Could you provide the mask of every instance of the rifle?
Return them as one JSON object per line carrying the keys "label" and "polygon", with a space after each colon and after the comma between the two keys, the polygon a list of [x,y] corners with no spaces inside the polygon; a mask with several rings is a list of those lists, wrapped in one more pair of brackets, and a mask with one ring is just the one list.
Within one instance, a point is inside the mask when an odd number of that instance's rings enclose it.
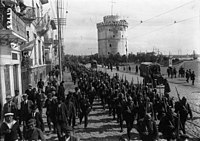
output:
{"label": "rifle", "polygon": [[177,115],[178,119],[178,123],[177,127],[178,125],[177,130],[177,137],[175,138],[179,139],[180,131],[180,124],[181,126],[180,119],[180,115],[178,111]]}
{"label": "rifle", "polygon": [[181,101],[179,91],[178,93],[177,87],[175,87],[177,94],[177,98],[178,96],[179,101]]}

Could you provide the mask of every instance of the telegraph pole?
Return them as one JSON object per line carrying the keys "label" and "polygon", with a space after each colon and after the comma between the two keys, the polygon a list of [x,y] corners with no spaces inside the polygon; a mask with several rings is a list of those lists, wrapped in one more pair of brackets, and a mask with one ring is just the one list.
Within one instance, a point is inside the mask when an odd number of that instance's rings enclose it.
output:
{"label": "telegraph pole", "polygon": [[62,75],[62,58],[61,60],[62,55],[62,51],[61,46],[62,48],[61,41],[62,43],[61,36],[61,29],[60,24],[59,9],[59,4],[58,0],[57,1],[57,17],[58,31],[58,51],[59,55],[58,53],[59,59],[59,66],[60,76],[60,80],[61,82],[63,78],[62,77],[63,73]]}

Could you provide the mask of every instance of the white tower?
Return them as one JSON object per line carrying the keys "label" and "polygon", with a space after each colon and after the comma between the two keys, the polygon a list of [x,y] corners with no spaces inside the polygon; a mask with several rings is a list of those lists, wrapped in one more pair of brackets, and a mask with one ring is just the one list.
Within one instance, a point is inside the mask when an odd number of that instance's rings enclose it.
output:
{"label": "white tower", "polygon": [[103,22],[99,23],[97,23],[98,35],[98,55],[101,57],[107,57],[111,54],[113,54],[113,55],[118,53],[121,55],[126,55],[127,53],[127,33],[128,23],[124,20],[120,19],[120,17],[116,15],[108,15],[110,16],[106,16],[103,18]]}

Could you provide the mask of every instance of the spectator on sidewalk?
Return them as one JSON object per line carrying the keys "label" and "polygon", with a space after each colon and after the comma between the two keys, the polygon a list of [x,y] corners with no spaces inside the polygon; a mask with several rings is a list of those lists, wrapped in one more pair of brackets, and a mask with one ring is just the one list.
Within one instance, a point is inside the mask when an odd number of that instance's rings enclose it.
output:
{"label": "spectator on sidewalk", "polygon": [[36,105],[32,105],[31,108],[32,111],[30,116],[29,119],[35,119],[36,127],[40,129],[42,130],[40,131],[44,131],[44,125],[42,117],[43,116],[39,113],[41,112],[35,111],[37,110],[37,106]]}
{"label": "spectator on sidewalk", "polygon": [[6,96],[6,102],[3,107],[3,114],[8,113],[13,113],[14,115],[15,120],[16,118],[16,116],[17,108],[15,104],[12,100],[12,96],[11,95],[7,95],[9,96]]}
{"label": "spectator on sidewalk", "polygon": [[42,89],[40,88],[38,88],[38,93],[37,91],[35,98],[37,99],[35,99],[37,107],[41,115],[42,115],[43,108],[46,96],[45,95]]}
{"label": "spectator on sidewalk", "polygon": [[32,110],[31,111],[31,106],[34,105],[32,101],[30,100],[28,100],[28,95],[27,94],[23,94],[22,98],[23,96],[23,101],[21,103],[21,108],[20,117],[22,121],[24,126],[26,126],[26,122],[27,123],[29,119],[29,115],[31,114]]}
{"label": "spectator on sidewalk", "polygon": [[44,81],[42,81],[41,77],[37,84],[38,90],[39,88],[43,90],[44,85]]}
{"label": "spectator on sidewalk", "polygon": [[17,141],[18,139],[22,139],[22,135],[19,124],[16,120],[13,119],[14,113],[6,113],[4,114],[5,120],[1,125],[0,131],[1,135],[5,136],[4,137],[4,141]]}
{"label": "spectator on sidewalk", "polygon": [[21,107],[22,97],[23,96],[19,95],[19,90],[15,90],[15,95],[13,99],[13,101],[15,104],[17,109],[16,110],[16,119],[18,120],[19,124],[21,124],[20,113]]}
{"label": "spectator on sidewalk", "polygon": [[31,141],[37,141],[41,140],[42,141],[46,141],[46,140],[43,133],[40,128],[35,127],[36,123],[35,124],[35,119],[30,119],[27,124],[28,126],[27,132],[26,132],[25,136],[24,136],[26,140]]}
{"label": "spectator on sidewalk", "polygon": [[61,81],[61,82],[58,88],[58,94],[57,95],[58,99],[60,99],[64,100],[65,98],[65,94],[64,81]]}
{"label": "spectator on sidewalk", "polygon": [[47,123],[48,124],[49,132],[53,131],[52,130],[51,122],[52,124],[53,122],[53,116],[52,101],[52,93],[49,93],[45,102],[44,107],[45,108],[46,108]]}

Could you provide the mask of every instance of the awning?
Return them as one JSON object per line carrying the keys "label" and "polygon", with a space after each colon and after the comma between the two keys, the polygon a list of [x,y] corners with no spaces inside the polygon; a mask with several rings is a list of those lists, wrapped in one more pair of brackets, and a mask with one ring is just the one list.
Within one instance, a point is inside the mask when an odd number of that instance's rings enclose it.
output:
{"label": "awning", "polygon": [[24,45],[23,45],[20,47],[21,51],[32,51],[32,50],[35,45],[35,39],[29,42]]}

